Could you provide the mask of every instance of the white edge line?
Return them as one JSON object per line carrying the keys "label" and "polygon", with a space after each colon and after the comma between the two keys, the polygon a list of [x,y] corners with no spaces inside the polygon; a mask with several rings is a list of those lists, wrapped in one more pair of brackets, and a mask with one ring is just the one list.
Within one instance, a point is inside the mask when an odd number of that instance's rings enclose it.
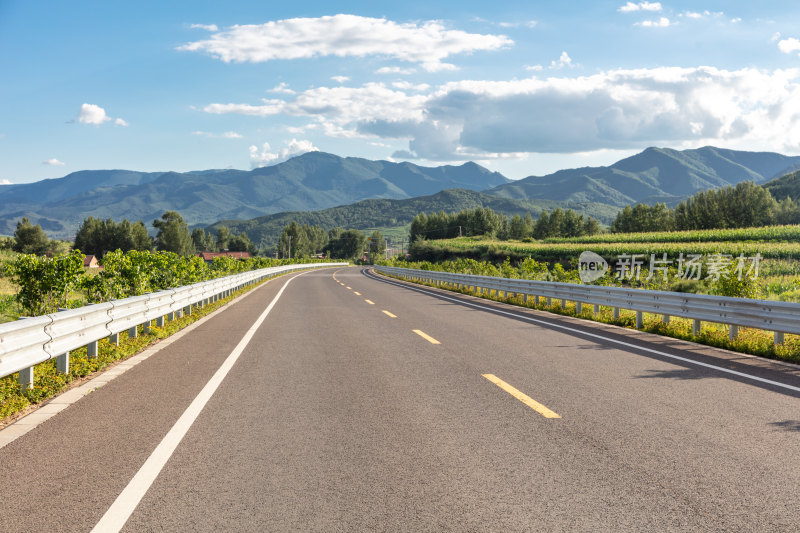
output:
{"label": "white edge line", "polygon": [[92,530],[93,533],[119,532],[123,527],[167,462],[202,410],[238,359],[258,329],[267,317],[290,282],[300,275],[288,279],[265,310],[258,318],[212,377],[170,430]]}
{"label": "white edge line", "polygon": [[556,328],[603,340],[623,346],[704,367],[737,376],[797,392],[800,392],[800,387],[793,386],[744,373],[674,355],[654,349],[644,347],[618,340],[598,334],[590,333],[573,328],[530,317],[523,314],[519,314],[473,303],[434,292],[394,282],[389,279],[373,278],[394,285],[455,302],[500,314],[521,318],[527,321],[544,325],[551,328]]}

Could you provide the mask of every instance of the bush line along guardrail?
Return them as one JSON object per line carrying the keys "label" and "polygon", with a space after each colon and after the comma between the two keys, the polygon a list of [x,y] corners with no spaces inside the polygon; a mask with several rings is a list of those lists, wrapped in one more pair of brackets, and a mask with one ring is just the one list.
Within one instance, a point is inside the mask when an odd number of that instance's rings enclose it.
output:
{"label": "bush line along guardrail", "polygon": [[731,341],[737,336],[739,327],[751,327],[774,332],[774,342],[781,345],[784,341],[784,333],[800,334],[800,304],[752,299],[635,289],[492,277],[380,266],[375,266],[376,271],[412,281],[428,282],[438,286],[479,291],[484,294],[492,292],[521,295],[525,303],[532,295],[536,304],[544,297],[548,307],[553,299],[561,300],[562,309],[568,301],[575,302],[577,314],[581,313],[583,304],[593,305],[593,313],[598,313],[600,306],[613,307],[613,318],[618,319],[620,309],[636,311],[636,329],[643,328],[643,313],[661,314],[664,322],[668,322],[671,316],[693,319],[693,335],[699,335],[702,321],[720,323],[728,326]]}
{"label": "bush line along guardrail", "polygon": [[165,320],[172,320],[185,314],[191,314],[193,306],[203,306],[223,298],[244,287],[274,276],[297,270],[320,267],[345,266],[347,263],[313,263],[307,264],[279,266],[246,272],[167,290],[87,306],[36,317],[21,319],[15,322],[0,324],[0,379],[19,371],[19,382],[22,388],[32,388],[34,365],[55,358],[58,372],[69,372],[69,352],[86,345],[88,357],[97,357],[98,340],[108,337],[110,342],[119,344],[119,333],[127,330],[130,337],[136,337],[139,324],[147,331],[155,319],[157,327],[163,326]]}

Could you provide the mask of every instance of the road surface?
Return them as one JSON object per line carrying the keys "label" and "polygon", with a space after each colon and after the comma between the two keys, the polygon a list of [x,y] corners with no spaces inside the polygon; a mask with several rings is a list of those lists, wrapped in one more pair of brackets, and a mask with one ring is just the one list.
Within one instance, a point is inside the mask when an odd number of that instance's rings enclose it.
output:
{"label": "road surface", "polygon": [[396,282],[352,266],[280,277],[250,293],[166,348],[0,450],[0,531],[385,531],[800,531],[797,496],[800,482],[800,380],[797,369],[734,355],[715,357],[712,350],[685,350],[685,343]]}

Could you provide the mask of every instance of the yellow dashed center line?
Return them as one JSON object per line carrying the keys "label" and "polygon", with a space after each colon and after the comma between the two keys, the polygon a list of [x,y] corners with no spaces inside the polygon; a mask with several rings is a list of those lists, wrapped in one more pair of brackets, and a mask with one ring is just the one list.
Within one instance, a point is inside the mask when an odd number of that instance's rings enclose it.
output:
{"label": "yellow dashed center line", "polygon": [[376,305],[371,300],[367,299],[365,299],[365,302],[371,305]]}
{"label": "yellow dashed center line", "polygon": [[390,312],[386,310],[382,310],[383,313],[388,316],[392,318],[397,318],[397,316]]}
{"label": "yellow dashed center line", "polygon": [[439,341],[433,338],[420,330],[416,329],[412,331],[432,344],[437,344],[435,345],[441,344]]}
{"label": "yellow dashed center line", "polygon": [[349,286],[345,287],[349,290],[351,290],[353,289]]}
{"label": "yellow dashed center line", "polygon": [[354,291],[354,294],[357,295],[361,296],[361,293],[360,293],[356,291]]}
{"label": "yellow dashed center line", "polygon": [[561,418],[561,416],[531,398],[512,386],[492,374],[481,374],[487,379],[531,408],[546,418]]}

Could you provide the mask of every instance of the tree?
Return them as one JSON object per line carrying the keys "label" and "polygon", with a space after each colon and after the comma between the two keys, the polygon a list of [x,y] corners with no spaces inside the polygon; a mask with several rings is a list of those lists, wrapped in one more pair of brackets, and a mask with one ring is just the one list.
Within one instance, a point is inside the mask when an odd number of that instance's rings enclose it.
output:
{"label": "tree", "polygon": [[329,233],[329,242],[324,250],[330,253],[331,258],[349,259],[360,255],[364,249],[366,241],[366,237],[358,230],[343,230],[340,228],[334,228]]}
{"label": "tree", "polygon": [[225,226],[221,226],[217,231],[216,247],[217,251],[223,251],[228,249],[231,236],[229,228]]}
{"label": "tree", "polygon": [[48,247],[48,240],[47,236],[39,224],[33,226],[30,222],[28,218],[23,217],[21,221],[17,223],[16,230],[14,234],[14,251],[26,254],[44,254]]}
{"label": "tree", "polygon": [[166,211],[160,219],[154,220],[153,225],[158,231],[156,238],[156,248],[159,250],[170,251],[182,256],[188,256],[194,254],[195,251],[190,232],[186,223],[179,213],[172,211]]}
{"label": "tree", "polygon": [[131,250],[150,251],[152,247],[152,241],[143,222],[132,223],[126,220],[116,224],[112,219],[102,220],[89,217],[83,221],[76,234],[73,248],[80,250],[85,254],[101,257],[108,252],[116,250],[127,251]]}
{"label": "tree", "polygon": [[251,254],[255,252],[255,246],[250,240],[245,232],[242,232],[230,240],[229,247],[230,251],[246,252],[250,252]]}
{"label": "tree", "polygon": [[386,247],[386,241],[383,235],[380,231],[376,230],[375,229],[369,238],[368,246],[369,250],[369,257],[370,263],[374,264],[378,260],[384,258]]}

